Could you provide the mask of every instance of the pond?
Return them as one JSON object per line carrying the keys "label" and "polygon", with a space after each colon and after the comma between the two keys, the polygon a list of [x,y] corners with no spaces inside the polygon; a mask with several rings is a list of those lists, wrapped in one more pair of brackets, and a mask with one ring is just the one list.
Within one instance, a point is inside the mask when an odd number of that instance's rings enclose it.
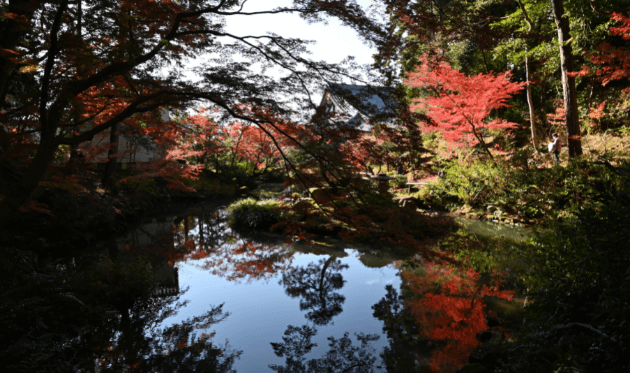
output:
{"label": "pond", "polygon": [[[285,368],[295,372],[296,363],[321,367],[345,361],[347,366],[369,362],[369,369],[375,372],[386,371],[379,355],[390,344],[383,330],[383,322],[374,316],[374,307],[388,295],[388,287],[399,290],[401,282],[394,259],[355,250],[338,242],[312,247],[284,244],[279,237],[269,234],[236,233],[227,226],[223,209],[211,211],[180,212],[178,216],[161,216],[147,221],[116,241],[122,250],[147,250],[164,254],[168,258],[159,272],[166,273],[154,297],[177,297],[183,305],[156,326],[162,330],[198,317],[219,306],[223,320],[194,331],[198,334],[211,334],[213,343],[220,343],[234,358],[230,365],[236,372],[271,372]],[[331,337],[336,340],[335,348],[331,348]],[[310,349],[303,346],[313,344]]]}
{"label": "pond", "polygon": [[[278,235],[233,231],[226,223],[224,208],[203,208],[152,217],[124,236],[116,239],[120,253],[140,252],[151,257],[150,266],[157,286],[149,300],[140,301],[112,315],[111,350],[126,350],[123,367],[135,362],[145,367],[140,371],[153,371],[151,367],[164,371],[269,372],[343,372],[404,372],[425,371],[431,356],[435,356],[436,344],[421,335],[427,333],[404,304],[400,263],[389,255],[331,240],[312,246],[285,243]],[[105,358],[93,370],[116,371],[117,359]],[[473,334],[461,339],[472,346],[477,344]],[[477,322],[479,330],[486,326],[481,310]],[[460,366],[467,362],[467,356],[458,356]],[[428,272],[441,277],[440,271]]]}

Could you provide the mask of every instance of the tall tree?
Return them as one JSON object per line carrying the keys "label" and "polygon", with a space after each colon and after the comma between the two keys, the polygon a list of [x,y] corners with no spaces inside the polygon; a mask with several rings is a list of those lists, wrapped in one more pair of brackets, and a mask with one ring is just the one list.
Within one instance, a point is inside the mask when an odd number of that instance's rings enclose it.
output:
{"label": "tall tree", "polygon": [[566,130],[567,128],[569,157],[572,158],[582,155],[581,138],[578,113],[577,94],[575,83],[575,77],[568,73],[574,72],[574,60],[571,42],[569,21],[564,10],[563,0],[551,0],[554,18],[557,27],[560,56],[560,67],[562,79]]}
{"label": "tall tree", "polygon": [[[527,83],[526,89],[528,108],[529,108],[530,126],[533,149],[537,152],[538,142],[537,135],[535,126],[536,122],[534,106],[532,95],[531,79],[531,60],[528,54],[529,50],[526,39],[525,44],[525,68],[526,74],[525,79]],[[533,28],[533,24],[522,1],[518,0],[518,2],[523,14],[523,16],[528,26],[528,33],[532,34]]]}

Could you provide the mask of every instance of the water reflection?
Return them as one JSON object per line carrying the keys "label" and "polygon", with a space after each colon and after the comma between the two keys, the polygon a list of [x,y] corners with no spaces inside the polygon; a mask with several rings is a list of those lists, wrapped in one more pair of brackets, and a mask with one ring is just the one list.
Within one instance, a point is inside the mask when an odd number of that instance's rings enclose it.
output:
{"label": "water reflection", "polygon": [[185,302],[179,302],[179,296],[153,297],[139,299],[129,308],[120,310],[101,327],[95,329],[83,336],[90,348],[82,351],[81,365],[75,367],[77,372],[191,372],[195,371],[214,372],[235,372],[231,367],[242,352],[231,350],[226,342],[224,346],[213,344],[212,339],[213,335],[202,332],[223,320],[230,314],[223,312],[223,305],[217,306],[198,316],[181,321],[164,328],[160,327],[163,321],[177,313],[178,309],[185,306]]}
{"label": "water reflection", "polygon": [[240,236],[227,226],[225,212],[220,210],[196,216],[179,216],[153,219],[118,240],[119,247],[124,250],[148,253],[162,258],[172,267],[175,263],[194,262],[197,267],[207,270],[210,274],[220,276],[232,281],[268,279],[288,268],[291,264],[292,252],[288,246],[258,242],[254,239]]}
{"label": "water reflection", "polygon": [[348,331],[339,339],[328,337],[330,350],[322,357],[306,360],[305,356],[317,345],[310,340],[317,334],[317,329],[306,325],[299,327],[289,325],[284,333],[283,342],[279,343],[271,343],[274,353],[279,357],[286,357],[285,365],[270,364],[269,367],[276,372],[285,373],[355,372],[360,373],[371,373],[379,371],[381,367],[376,365],[377,358],[375,349],[371,346],[371,342],[378,340],[379,336],[375,334],[366,335],[362,333],[355,334],[361,346],[353,346]]}
{"label": "water reflection", "polygon": [[387,294],[381,300],[372,307],[374,311],[373,315],[383,322],[383,332],[385,332],[390,342],[389,346],[385,346],[380,356],[385,366],[388,373],[403,373],[426,372],[427,368],[425,362],[429,356],[427,352],[431,350],[431,341],[421,335],[423,335],[414,317],[404,305],[404,300],[393,286],[386,285]]}
{"label": "water reflection", "polygon": [[323,258],[316,263],[310,263],[305,267],[291,268],[283,273],[282,279],[279,283],[285,286],[286,294],[292,297],[300,297],[300,310],[312,310],[304,316],[316,325],[327,325],[332,319],[332,318],[342,312],[342,305],[345,300],[344,296],[334,291],[342,289],[344,282],[342,275],[338,272],[349,267],[347,264],[342,264],[340,260],[332,256],[325,260]]}
{"label": "water reflection", "polygon": [[[141,253],[149,257],[158,285],[152,299],[154,311],[144,311],[139,304],[119,313],[108,333],[98,337],[105,352],[95,353],[90,358],[94,365],[83,370],[106,371],[232,371],[323,372],[425,372],[433,348],[394,286],[378,287],[371,284],[399,282],[396,267],[368,268],[358,259],[362,254],[355,250],[346,250],[345,257],[301,254],[293,246],[279,245],[258,236],[234,232],[227,226],[225,212],[218,211],[153,219],[132,233],[118,240],[122,253]],[[172,295],[181,286],[191,286],[189,301],[175,304]],[[212,336],[219,340],[230,340],[236,351],[211,343]],[[224,302],[220,307],[207,308],[208,299]],[[182,308],[185,320],[175,314],[169,307]],[[237,317],[234,321],[224,320],[229,312]],[[265,281],[276,276],[282,276],[278,282]],[[310,325],[295,326],[303,322],[305,317]]]}

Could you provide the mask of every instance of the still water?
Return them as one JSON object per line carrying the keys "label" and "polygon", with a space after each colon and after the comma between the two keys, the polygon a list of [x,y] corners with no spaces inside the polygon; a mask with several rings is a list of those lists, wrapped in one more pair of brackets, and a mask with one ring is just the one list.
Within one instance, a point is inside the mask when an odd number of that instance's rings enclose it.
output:
{"label": "still water", "polygon": [[[475,299],[477,294],[509,299],[504,290],[486,288],[475,273],[459,275],[450,269],[415,261],[405,270],[389,254],[330,240],[311,246],[284,243],[280,235],[234,231],[227,225],[224,207],[184,211],[153,217],[116,241],[120,255],[149,258],[152,295],[133,304],[121,304],[111,323],[107,357],[96,358],[92,371],[119,371],[124,370],[148,372],[197,371],[208,372],[407,372],[453,372],[468,363],[468,354],[481,343],[474,338],[477,332],[486,328],[485,298]],[[497,235],[517,234],[516,239],[526,239],[526,232],[485,227]]]}
{"label": "still water", "polygon": [[[204,314],[220,305],[224,319],[195,331],[196,335],[210,334],[212,343],[223,347],[226,356],[235,356],[230,368],[238,372],[298,371],[309,366],[322,368],[341,362],[339,371],[356,364],[352,371],[386,371],[380,355],[390,343],[381,320],[375,316],[374,306],[385,300],[388,292],[399,292],[401,280],[394,260],[359,251],[334,242],[331,246],[310,247],[284,244],[279,238],[271,235],[235,233],[227,226],[223,210],[219,210],[153,218],[117,241],[122,251],[151,247],[153,252],[160,252],[167,258],[160,273],[165,273],[161,286],[154,297],[176,297],[185,304],[156,326],[163,330]],[[367,336],[362,344],[358,336]]]}

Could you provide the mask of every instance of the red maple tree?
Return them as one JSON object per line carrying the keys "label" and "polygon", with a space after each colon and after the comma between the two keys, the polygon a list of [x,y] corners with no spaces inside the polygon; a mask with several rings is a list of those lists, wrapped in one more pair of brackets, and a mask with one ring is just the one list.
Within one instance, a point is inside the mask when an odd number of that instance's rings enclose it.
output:
{"label": "red maple tree", "polygon": [[[598,45],[598,51],[594,53],[586,53],[586,55],[596,67],[595,71],[591,66],[584,65],[581,71],[572,74],[580,76],[596,75],[604,87],[612,81],[630,78],[630,50],[622,47],[615,47],[607,41]],[[630,12],[627,16],[616,12],[611,15],[611,21],[621,22],[618,26],[612,27],[609,30],[611,36],[618,36],[625,40],[630,40]]]}
{"label": "red maple tree", "polygon": [[453,69],[448,62],[440,61],[430,61],[428,57],[423,55],[419,59],[421,64],[416,66],[416,72],[407,74],[407,78],[404,82],[407,86],[425,89],[429,94],[424,97],[412,100],[411,110],[426,111],[426,115],[434,122],[420,125],[425,131],[436,127],[448,142],[450,149],[480,144],[490,157],[492,156],[483,139],[485,131],[495,129],[508,129],[517,125],[500,118],[492,119],[488,118],[492,110],[510,106],[506,103],[516,93],[525,87],[525,82],[516,83],[510,81],[511,71],[496,74],[480,74],[470,77],[460,71]]}

